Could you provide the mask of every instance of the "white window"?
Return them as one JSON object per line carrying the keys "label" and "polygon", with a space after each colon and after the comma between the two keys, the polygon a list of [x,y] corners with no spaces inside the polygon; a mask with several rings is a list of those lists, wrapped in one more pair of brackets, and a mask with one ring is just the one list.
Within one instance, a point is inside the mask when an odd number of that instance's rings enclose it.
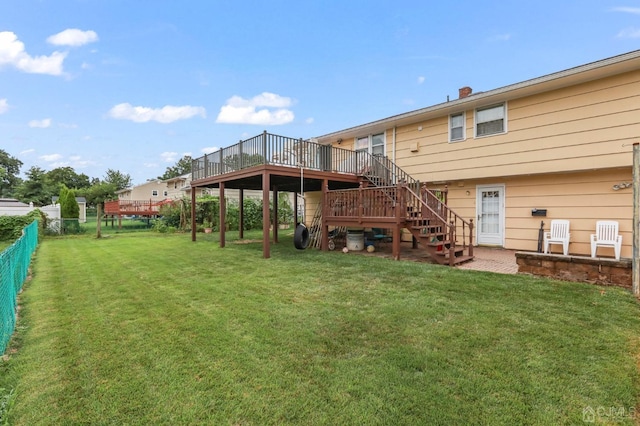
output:
{"label": "white window", "polygon": [[494,134],[505,133],[506,131],[506,104],[501,104],[489,107],[477,109],[475,115],[475,132],[476,136],[485,136]]}
{"label": "white window", "polygon": [[462,113],[451,115],[449,118],[449,141],[451,142],[462,141],[466,139],[465,132],[465,114],[463,111]]}
{"label": "white window", "polygon": [[152,196],[154,197],[158,196],[158,191],[156,190],[152,190]]}
{"label": "white window", "polygon": [[355,143],[355,151],[364,151],[374,155],[385,155],[385,135],[386,134],[382,133],[361,137],[356,138]]}
{"label": "white window", "polygon": [[164,190],[166,191],[163,191],[163,196],[166,196],[164,197],[168,196],[168,191]]}

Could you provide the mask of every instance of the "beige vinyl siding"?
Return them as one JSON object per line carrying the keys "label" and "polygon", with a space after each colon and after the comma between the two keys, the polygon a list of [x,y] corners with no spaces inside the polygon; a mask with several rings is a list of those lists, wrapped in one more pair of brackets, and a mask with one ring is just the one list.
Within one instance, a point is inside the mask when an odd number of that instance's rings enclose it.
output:
{"label": "beige vinyl siding", "polygon": [[[398,165],[418,179],[431,182],[537,173],[549,173],[618,167],[631,164],[631,146],[640,131],[640,70],[605,79],[507,102],[508,133],[473,139],[474,109],[466,110],[466,141],[448,143],[448,116],[406,126],[398,127],[396,137],[396,157]],[[419,143],[419,152],[411,152],[410,147],[414,143]]]}
{"label": "beige vinyl siding", "polygon": [[[495,178],[488,180],[460,181],[450,185],[449,205],[466,220],[476,216],[476,185],[505,184],[505,248],[512,249],[533,251],[537,250],[537,238],[541,220],[545,223],[544,229],[549,231],[550,221],[554,219],[569,219],[571,223],[571,243],[569,249],[569,253],[590,256],[590,234],[595,231],[596,220],[615,220],[619,222],[620,232],[623,237],[622,257],[631,257],[632,229],[632,193],[630,188],[614,190],[613,185],[632,181],[631,168],[619,168],[590,173],[586,172],[578,173],[551,174],[521,177]],[[547,209],[547,217],[532,216],[531,212],[532,208]],[[605,249],[599,251],[598,255],[607,255],[611,253]]]}
{"label": "beige vinyl siding", "polygon": [[316,211],[321,202],[322,192],[318,191],[314,192],[305,192],[304,196],[305,204],[305,216],[303,222],[307,227],[311,227],[312,221]]}

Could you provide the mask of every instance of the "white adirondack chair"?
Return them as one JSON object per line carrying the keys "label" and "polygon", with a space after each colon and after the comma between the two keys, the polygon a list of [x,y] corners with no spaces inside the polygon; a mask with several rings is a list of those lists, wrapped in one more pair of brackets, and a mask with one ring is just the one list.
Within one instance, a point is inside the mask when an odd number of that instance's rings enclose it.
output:
{"label": "white adirondack chair", "polygon": [[563,248],[563,254],[566,255],[568,254],[568,250],[570,237],[570,220],[551,220],[551,227],[549,232],[544,232],[543,240],[544,242],[544,252],[545,254],[549,252],[549,244],[561,244]]}
{"label": "white adirondack chair", "polygon": [[618,221],[596,221],[596,233],[591,235],[591,257],[596,258],[596,252],[598,247],[610,247],[614,248],[614,253],[616,261],[620,259],[622,236],[618,234]]}

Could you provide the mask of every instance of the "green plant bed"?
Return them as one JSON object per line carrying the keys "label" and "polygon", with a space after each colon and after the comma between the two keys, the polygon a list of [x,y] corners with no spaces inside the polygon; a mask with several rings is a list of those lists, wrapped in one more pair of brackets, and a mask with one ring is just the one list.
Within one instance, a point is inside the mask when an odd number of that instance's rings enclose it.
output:
{"label": "green plant bed", "polygon": [[[625,290],[517,276],[458,270],[443,266],[313,250],[295,251],[289,231],[280,233],[280,243],[272,245],[270,260],[262,258],[261,232],[248,232],[242,242],[230,231],[225,249],[218,246],[218,234],[199,234],[195,243],[185,234],[133,233],[104,238],[62,238],[43,241],[39,249],[32,280],[23,293],[19,326],[10,357],[0,364],[0,388],[14,392],[7,421],[16,425],[63,424],[213,424],[280,425],[284,424],[397,425],[438,424],[536,425],[581,424],[590,407],[601,423],[634,424],[629,412],[638,402],[640,380],[636,363],[639,350],[640,312],[635,298]],[[614,419],[604,416],[615,406]]]}

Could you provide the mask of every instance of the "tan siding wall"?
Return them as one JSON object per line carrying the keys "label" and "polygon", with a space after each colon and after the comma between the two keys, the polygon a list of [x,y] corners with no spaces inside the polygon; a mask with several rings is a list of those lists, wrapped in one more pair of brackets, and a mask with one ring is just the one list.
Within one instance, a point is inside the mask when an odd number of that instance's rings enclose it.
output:
{"label": "tan siding wall", "polygon": [[[570,254],[590,255],[589,235],[595,231],[596,220],[615,220],[619,222],[620,232],[623,237],[622,257],[632,257],[632,189],[628,188],[615,191],[612,185],[632,181],[631,167],[601,171],[597,173],[573,173],[540,175],[524,177],[496,178],[452,183],[450,187],[449,204],[456,212],[466,219],[474,218],[476,214],[476,185],[505,184],[505,247],[510,249],[536,251],[537,247],[537,239],[540,222],[543,220],[548,231],[551,219],[569,219],[571,223],[571,235]],[[547,217],[531,216],[532,208],[547,208]],[[599,254],[607,255],[613,251],[601,250]]]}
{"label": "tan siding wall", "polygon": [[302,222],[308,227],[310,227],[317,208],[321,202],[322,192],[317,191],[315,192],[305,192],[304,196],[305,202],[305,216]]}
{"label": "tan siding wall", "polygon": [[[396,153],[397,164],[418,179],[431,182],[501,176],[586,170],[596,168],[611,168],[631,165],[631,144],[640,132],[640,70],[564,89],[507,102],[508,133],[474,139],[474,109],[466,111],[466,141],[448,143],[448,116],[397,128]],[[387,130],[387,152],[391,150],[391,132]],[[410,146],[417,142],[420,152],[410,152]]]}

